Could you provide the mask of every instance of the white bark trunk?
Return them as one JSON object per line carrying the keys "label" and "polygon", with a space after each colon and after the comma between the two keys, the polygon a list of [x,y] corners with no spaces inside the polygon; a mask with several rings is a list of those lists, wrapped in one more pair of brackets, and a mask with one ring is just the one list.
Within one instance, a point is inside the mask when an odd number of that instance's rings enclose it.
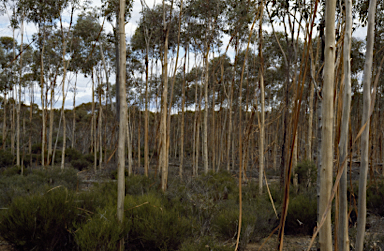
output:
{"label": "white bark trunk", "polygon": [[[325,18],[326,26],[324,57],[325,55],[324,69],[323,104],[322,111],[323,126],[322,128],[322,142],[321,146],[322,156],[321,160],[322,164],[320,172],[320,202],[319,209],[321,217],[325,213],[328,202],[330,198],[332,185],[333,155],[333,149],[332,145],[333,139],[333,109],[334,75],[335,45],[335,18],[336,0],[330,0],[326,2],[326,14]],[[332,250],[332,240],[331,215],[329,212],[324,224],[319,233],[320,251],[328,251]]]}
{"label": "white bark trunk", "polygon": [[361,161],[359,182],[358,203],[357,235],[356,238],[356,251],[362,251],[364,247],[364,241],[366,221],[366,192],[367,180],[369,147],[369,129],[370,127],[369,114],[371,99],[371,88],[370,88],[372,73],[373,50],[374,42],[374,32],[375,24],[376,0],[370,0],[368,15],[367,41],[366,44],[366,55],[362,82],[363,88],[363,103],[362,126],[366,126],[361,136]]}

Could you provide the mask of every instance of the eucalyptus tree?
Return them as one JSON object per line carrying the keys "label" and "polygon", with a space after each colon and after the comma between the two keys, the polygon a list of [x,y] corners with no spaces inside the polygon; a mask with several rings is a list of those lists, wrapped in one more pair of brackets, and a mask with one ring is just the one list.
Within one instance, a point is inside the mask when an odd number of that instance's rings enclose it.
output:
{"label": "eucalyptus tree", "polygon": [[[121,0],[102,0],[102,14],[111,25],[113,29],[112,40],[115,47],[115,72],[116,76],[115,80],[116,82],[116,86],[118,86],[119,72],[120,70],[118,61],[119,57],[119,48],[118,44],[119,40],[119,17]],[[124,5],[124,24],[127,22],[131,15],[132,6],[133,0],[125,0]],[[120,101],[119,88],[116,88],[116,108],[117,112],[116,115],[119,116],[119,103]]]}
{"label": "eucalyptus tree", "polygon": [[364,129],[361,135],[361,161],[359,182],[358,213],[357,227],[356,246],[356,250],[362,251],[364,247],[364,242],[366,219],[366,192],[367,180],[369,145],[369,139],[370,117],[372,108],[371,105],[371,85],[372,72],[373,50],[374,40],[375,24],[376,0],[369,0],[368,17],[368,21],[366,45],[366,55],[362,82],[363,88],[363,110],[361,124]]}
{"label": "eucalyptus tree", "polygon": [[193,38],[197,46],[203,55],[204,61],[204,104],[205,108],[204,113],[203,148],[204,172],[207,173],[209,169],[208,144],[208,114],[209,102],[208,98],[209,94],[208,92],[209,68],[209,54],[211,49],[216,45],[221,43],[220,39],[223,22],[224,12],[226,6],[225,2],[217,0],[209,1],[198,0],[196,1],[187,1],[185,10],[186,14],[191,17],[191,23],[188,25],[193,27],[195,32]]}
{"label": "eucalyptus tree", "polygon": [[46,165],[45,164],[44,157],[45,141],[45,131],[46,127],[45,120],[44,92],[44,63],[43,58],[44,52],[45,28],[47,24],[51,24],[59,18],[61,12],[66,8],[68,4],[68,0],[40,0],[36,1],[26,0],[20,0],[18,3],[18,8],[25,10],[25,17],[27,22],[31,22],[38,26],[39,31],[38,34],[38,47],[40,51],[40,85],[41,89],[42,111],[42,122],[43,126],[42,131],[42,166]]}

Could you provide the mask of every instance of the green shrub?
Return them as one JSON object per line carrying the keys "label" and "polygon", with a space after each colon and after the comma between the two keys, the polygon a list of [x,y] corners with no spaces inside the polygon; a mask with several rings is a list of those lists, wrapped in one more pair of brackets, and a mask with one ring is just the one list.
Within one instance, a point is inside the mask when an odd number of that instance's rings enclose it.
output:
{"label": "green shrub", "polygon": [[43,194],[38,194],[27,197],[20,197],[16,198],[6,211],[0,217],[0,234],[4,240],[16,247],[19,250],[73,250],[75,244],[69,230],[72,228],[72,224],[78,216],[79,212],[76,208],[74,201],[74,194],[68,190],[63,188],[52,189]]}
{"label": "green shrub", "polygon": [[89,162],[84,159],[76,159],[78,160],[73,160],[71,161],[71,165],[78,170],[81,171],[84,169],[85,169],[89,166]]}
{"label": "green shrub", "polygon": [[384,202],[383,204],[384,196],[384,182],[380,182],[376,185],[378,186],[373,185],[367,189],[367,209],[371,212],[380,216],[384,217]]}
{"label": "green shrub", "polygon": [[296,167],[295,168],[295,172],[298,176],[298,184],[302,186],[307,187],[311,185],[313,186],[316,182],[317,178],[317,171],[315,163],[313,161],[305,160],[305,161],[298,163]]}
{"label": "green shrub", "polygon": [[8,167],[13,165],[15,157],[14,156],[10,151],[0,150],[0,168]]}
{"label": "green shrub", "polygon": [[224,245],[219,242],[215,239],[211,237],[207,236],[203,237],[201,238],[203,239],[197,239],[193,238],[189,239],[183,243],[180,249],[180,251],[197,251],[195,250],[204,251],[233,251],[234,247],[233,246],[228,244]]}
{"label": "green shrub", "polygon": [[126,187],[125,185],[126,194],[133,195],[143,195],[149,192],[150,191],[155,191],[160,183],[160,179],[152,178],[147,177],[143,175],[133,175],[131,176],[126,178]]}
{"label": "green shrub", "polygon": [[317,202],[316,197],[314,193],[307,192],[307,193],[300,194],[294,197],[291,197],[289,205],[288,210],[286,221],[285,233],[287,234],[296,235],[300,234],[305,235],[312,235],[314,227],[316,226],[317,216]]}
{"label": "green shrub", "polygon": [[191,221],[184,217],[180,216],[176,210],[166,208],[159,194],[152,194],[154,193],[141,196],[127,196],[125,202],[125,222],[130,222],[130,227],[127,237],[126,244],[127,250],[178,250],[181,245],[191,234]]}
{"label": "green shrub", "polygon": [[41,154],[42,144],[40,143],[36,143],[38,144],[33,144],[31,148],[31,152],[34,154]]}
{"label": "green shrub", "polygon": [[86,154],[82,157],[91,164],[95,163],[94,162],[94,154],[90,153],[88,154]]}
{"label": "green shrub", "polygon": [[65,156],[67,161],[70,162],[73,160],[78,160],[78,159],[82,158],[82,154],[77,150],[72,148],[67,148],[65,151]]}
{"label": "green shrub", "polygon": [[117,245],[120,239],[122,239],[124,232],[127,232],[129,228],[128,226],[129,222],[124,222],[123,229],[117,220],[116,213],[116,207],[115,205],[103,208],[99,208],[95,214],[88,220],[83,224],[79,226],[75,233],[75,239],[77,244],[81,250],[86,251],[91,251],[98,250],[102,251],[113,250],[117,250]]}
{"label": "green shrub", "polygon": [[25,171],[24,176],[19,175],[19,169],[13,168],[6,168],[0,178],[0,207],[5,207],[11,203],[14,198],[21,196],[28,196],[45,191],[47,186],[62,186],[72,190],[76,189],[78,185],[77,171],[71,168],[66,168],[62,171],[60,168],[56,168],[38,169],[30,171]]}

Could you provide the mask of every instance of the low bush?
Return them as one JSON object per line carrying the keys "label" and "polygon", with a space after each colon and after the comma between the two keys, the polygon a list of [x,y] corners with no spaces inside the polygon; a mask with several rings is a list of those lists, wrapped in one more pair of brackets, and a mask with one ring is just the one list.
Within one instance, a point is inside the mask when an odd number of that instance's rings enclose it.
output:
{"label": "low bush", "polygon": [[105,251],[111,250],[112,251],[117,250],[117,245],[119,240],[123,238],[124,234],[129,228],[128,226],[129,222],[124,223],[123,227],[118,223],[116,215],[116,206],[112,205],[104,208],[98,208],[97,212],[83,224],[80,225],[74,234],[76,242],[80,249],[84,251],[92,251],[96,250]]}
{"label": "low bush", "polygon": [[195,250],[204,251],[233,251],[234,247],[230,244],[224,245],[217,240],[212,237],[208,236],[206,236],[201,238],[197,238],[199,239],[192,238],[185,241],[181,246],[180,251],[197,251]]}
{"label": "low bush", "polygon": [[4,240],[16,247],[19,250],[73,250],[75,244],[72,235],[69,231],[79,214],[78,210],[74,203],[74,193],[64,188],[58,188],[49,190],[42,194],[38,194],[27,197],[17,197],[9,207],[0,217],[0,234]]}
{"label": "low bush", "polygon": [[296,167],[295,168],[295,172],[298,176],[298,184],[304,187],[308,187],[312,186],[316,183],[317,177],[317,171],[315,163],[313,161],[305,160],[305,161],[298,163]]}
{"label": "low bush", "polygon": [[86,160],[81,158],[79,159],[75,159],[70,162],[73,167],[78,170],[81,171],[85,169],[89,166],[90,163]]}
{"label": "low bush", "polygon": [[384,183],[380,181],[377,185],[373,185],[367,189],[367,208],[369,211],[382,217],[384,217],[384,202],[383,204],[384,198]]}
{"label": "low bush", "polygon": [[14,198],[21,196],[31,196],[36,193],[41,193],[47,189],[47,187],[62,186],[72,190],[77,189],[78,182],[77,171],[71,168],[65,168],[63,171],[59,168],[47,168],[46,170],[40,169],[29,171],[25,171],[24,176],[19,175],[20,169],[16,167],[4,169],[0,178],[0,207],[5,207],[11,203]]}
{"label": "low bush", "polygon": [[289,205],[288,210],[286,221],[285,233],[293,235],[312,235],[314,229],[316,225],[317,217],[317,202],[316,197],[314,191],[311,195],[311,191],[308,192],[296,195],[298,196],[291,197]]}
{"label": "low bush", "polygon": [[8,167],[13,165],[15,157],[10,151],[0,150],[0,168]]}
{"label": "low bush", "polygon": [[71,162],[73,160],[77,160],[81,158],[82,158],[82,154],[77,150],[73,148],[67,148],[65,151],[65,153],[66,161]]}
{"label": "low bush", "polygon": [[191,220],[184,217],[180,216],[176,210],[164,206],[165,203],[159,194],[150,193],[142,196],[127,196],[125,202],[125,222],[130,222],[130,228],[127,235],[126,246],[129,250],[178,250],[181,245],[187,238],[191,236],[192,231],[191,226]]}

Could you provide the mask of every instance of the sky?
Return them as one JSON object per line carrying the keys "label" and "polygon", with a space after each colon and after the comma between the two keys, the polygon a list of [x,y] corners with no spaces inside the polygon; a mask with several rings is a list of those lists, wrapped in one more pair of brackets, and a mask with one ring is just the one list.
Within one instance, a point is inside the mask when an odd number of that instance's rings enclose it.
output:
{"label": "sky", "polygon": [[[83,74],[78,74],[77,79],[76,106],[82,103],[92,102],[92,86],[91,77],[85,78]],[[127,41],[129,41],[138,25],[140,18],[140,12],[142,8],[140,0],[134,0],[130,19],[125,28]],[[13,36],[12,30],[9,26],[9,18],[12,13],[8,10],[7,12],[0,16],[0,36]],[[69,84],[67,90],[65,105],[65,108],[72,109],[73,105],[73,91],[72,91],[75,80],[74,74],[69,74],[68,78]],[[32,35],[37,32],[37,27],[32,23],[26,23],[24,26],[24,43],[30,42]],[[354,33],[353,36],[365,39],[366,33],[366,28],[359,27]],[[60,108],[62,104],[62,99],[61,88],[57,93],[54,108]],[[40,89],[35,88],[34,102],[40,106],[41,105],[40,94]],[[162,2],[161,0],[145,0],[147,5],[151,7]],[[229,36],[223,36],[223,46],[222,51],[224,51],[229,41]],[[101,7],[101,0],[92,0],[92,7]],[[111,25],[107,22],[105,22],[105,32],[108,33],[112,31]],[[269,24],[265,24],[263,28],[271,33],[272,29]],[[15,36],[20,43],[20,30],[15,30]],[[234,55],[234,50],[230,47],[228,52],[229,56]],[[26,93],[26,101],[23,103],[29,104],[29,100],[28,93]],[[110,82],[114,84],[114,77],[113,74],[110,78]],[[276,24],[275,30],[281,30],[283,29]],[[79,11],[75,13],[75,20],[80,12]],[[69,21],[70,13],[67,13]],[[67,21],[67,26],[69,26]]]}

